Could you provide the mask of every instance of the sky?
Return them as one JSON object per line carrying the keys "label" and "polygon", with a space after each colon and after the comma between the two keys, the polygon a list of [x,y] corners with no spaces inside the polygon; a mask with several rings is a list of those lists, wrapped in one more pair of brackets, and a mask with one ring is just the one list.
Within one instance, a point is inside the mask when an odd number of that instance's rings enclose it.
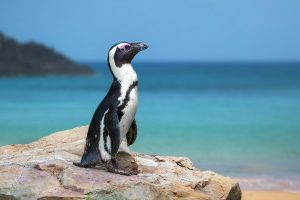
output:
{"label": "sky", "polygon": [[34,40],[47,45],[78,61],[106,61],[107,51],[112,45],[118,42],[125,41],[134,42],[139,41],[147,43],[150,47],[138,60],[143,61],[300,61],[300,0],[187,0],[183,1],[169,0],[153,0],[149,1],[133,0],[116,0],[112,1],[90,0],[25,0],[0,0],[0,29],[5,35],[13,37],[22,42]]}

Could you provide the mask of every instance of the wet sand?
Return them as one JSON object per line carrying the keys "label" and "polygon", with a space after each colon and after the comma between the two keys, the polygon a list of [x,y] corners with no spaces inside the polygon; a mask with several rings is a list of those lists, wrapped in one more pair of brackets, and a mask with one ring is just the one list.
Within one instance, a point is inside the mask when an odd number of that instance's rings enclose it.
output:
{"label": "wet sand", "polygon": [[300,200],[300,192],[290,192],[272,191],[243,191],[242,196],[242,200]]}

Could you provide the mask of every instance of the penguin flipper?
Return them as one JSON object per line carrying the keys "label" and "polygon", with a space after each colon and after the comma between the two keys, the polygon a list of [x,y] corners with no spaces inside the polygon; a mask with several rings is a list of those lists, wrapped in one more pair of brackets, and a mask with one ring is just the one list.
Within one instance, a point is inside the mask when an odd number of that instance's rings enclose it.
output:
{"label": "penguin flipper", "polygon": [[107,129],[111,142],[111,149],[110,153],[111,159],[105,162],[106,169],[110,172],[118,174],[125,175],[129,176],[134,174],[133,172],[120,169],[119,168],[116,161],[116,156],[118,152],[121,142],[120,130],[119,121],[116,104],[111,104],[110,108],[107,114],[106,123],[107,127],[110,127]]}
{"label": "penguin flipper", "polygon": [[128,146],[129,146],[135,142],[137,135],[137,129],[136,120],[134,119],[126,135],[127,142]]}
{"label": "penguin flipper", "polygon": [[120,130],[119,120],[117,112],[117,108],[116,103],[112,103],[106,116],[105,123],[108,128],[106,129],[107,133],[110,138],[111,142],[111,146],[110,153],[112,158],[114,158],[116,155],[118,151],[119,147],[121,143]]}

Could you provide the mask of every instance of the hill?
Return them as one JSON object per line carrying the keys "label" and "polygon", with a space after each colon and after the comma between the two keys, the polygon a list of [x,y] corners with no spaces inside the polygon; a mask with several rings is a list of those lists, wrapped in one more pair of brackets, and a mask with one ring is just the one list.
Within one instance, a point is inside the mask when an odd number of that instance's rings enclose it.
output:
{"label": "hill", "polygon": [[32,75],[86,75],[94,73],[91,69],[86,66],[77,63],[51,48],[39,43],[33,42],[20,43],[15,40],[11,38],[5,37],[4,34],[0,33],[0,76],[9,76]]}

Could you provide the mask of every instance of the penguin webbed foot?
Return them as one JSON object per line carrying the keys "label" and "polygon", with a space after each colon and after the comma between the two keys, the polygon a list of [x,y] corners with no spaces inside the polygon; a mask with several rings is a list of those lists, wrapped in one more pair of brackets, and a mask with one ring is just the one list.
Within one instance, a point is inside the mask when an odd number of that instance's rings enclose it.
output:
{"label": "penguin webbed foot", "polygon": [[112,158],[112,159],[106,162],[105,163],[106,168],[109,172],[128,176],[134,175],[137,175],[137,173],[132,171],[127,171],[120,169],[119,168],[115,158]]}

